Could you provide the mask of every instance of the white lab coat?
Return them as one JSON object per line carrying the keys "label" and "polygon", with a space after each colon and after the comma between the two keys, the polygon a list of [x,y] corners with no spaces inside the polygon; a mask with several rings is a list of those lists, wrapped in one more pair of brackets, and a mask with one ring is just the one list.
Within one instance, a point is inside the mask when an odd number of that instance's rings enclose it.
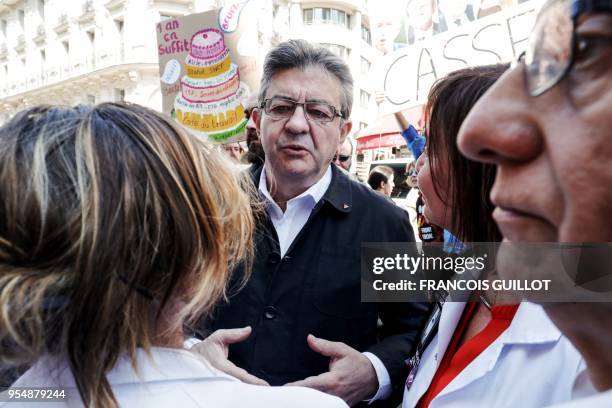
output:
{"label": "white lab coat", "polygon": [[[583,359],[572,345],[550,321],[541,306],[524,302],[519,307],[513,320],[507,330],[477,357],[431,401],[430,408],[451,407],[537,408],[571,400],[576,380],[586,369]],[[403,408],[413,408],[427,390],[445,353],[465,306],[463,302],[448,302],[443,305],[438,333],[424,352],[415,378],[409,390],[404,391]]]}
{"label": "white lab coat", "polygon": [[[310,408],[314,407],[335,408],[348,408],[341,399],[314,390],[302,387],[270,387],[245,384],[236,379],[213,368],[201,357],[188,350],[164,348],[152,348],[151,360],[142,349],[137,350],[137,364],[139,371],[135,372],[128,358],[121,358],[117,365],[106,375],[120,407],[174,408],[213,407],[245,407],[254,408],[289,407]],[[82,407],[72,374],[65,363],[47,358],[43,358],[22,376],[12,387],[59,387],[65,389],[66,399],[62,401],[34,403],[6,403],[7,408],[15,408],[21,406],[48,408],[65,407]]]}
{"label": "white lab coat", "polygon": [[612,407],[612,390],[610,390],[605,392],[586,398],[576,400],[566,403],[549,407],[550,408],[608,408]]}

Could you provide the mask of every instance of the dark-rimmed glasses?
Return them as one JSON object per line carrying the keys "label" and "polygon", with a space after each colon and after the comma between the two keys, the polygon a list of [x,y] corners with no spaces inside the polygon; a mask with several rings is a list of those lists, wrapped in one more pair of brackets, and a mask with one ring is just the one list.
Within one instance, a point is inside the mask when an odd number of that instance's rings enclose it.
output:
{"label": "dark-rimmed glasses", "polygon": [[332,161],[334,162],[338,160],[341,162],[345,162],[349,160],[352,157],[349,155],[334,155],[333,159]]}
{"label": "dark-rimmed glasses", "polygon": [[298,105],[302,105],[306,120],[313,121],[319,123],[328,123],[333,121],[336,117],[345,118],[335,107],[323,102],[314,101],[298,102],[289,98],[279,97],[274,97],[264,100],[260,107],[269,116],[275,119],[287,119],[293,116],[295,110]]}
{"label": "dark-rimmed glasses", "polygon": [[545,4],[539,15],[534,28],[530,36],[527,50],[520,55],[517,62],[524,62],[525,68],[525,80],[528,94],[533,97],[541,95],[556,85],[568,74],[575,62],[576,55],[580,48],[587,45],[578,39],[575,32],[578,19],[582,14],[591,13],[612,12],[612,0],[552,0]]}

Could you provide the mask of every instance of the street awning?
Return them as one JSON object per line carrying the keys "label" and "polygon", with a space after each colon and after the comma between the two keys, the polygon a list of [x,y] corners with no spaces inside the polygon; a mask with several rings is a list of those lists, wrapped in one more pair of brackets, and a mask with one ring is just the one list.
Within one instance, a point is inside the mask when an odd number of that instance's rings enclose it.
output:
{"label": "street awning", "polygon": [[[400,146],[404,146],[405,142],[401,134],[401,130],[395,118],[394,114],[389,114],[381,117],[371,125],[358,131],[354,136],[357,143],[357,150],[359,151]],[[405,118],[418,129],[422,127],[420,122],[422,114],[422,106],[409,109],[402,112]]]}

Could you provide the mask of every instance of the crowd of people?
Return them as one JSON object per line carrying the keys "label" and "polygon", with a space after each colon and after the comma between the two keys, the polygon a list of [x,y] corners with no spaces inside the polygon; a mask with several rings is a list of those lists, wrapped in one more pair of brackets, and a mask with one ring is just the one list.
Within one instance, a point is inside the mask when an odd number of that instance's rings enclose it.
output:
{"label": "crowd of people", "polygon": [[[392,168],[374,167],[365,185],[349,175],[354,146],[350,142],[353,81],[346,63],[329,51],[300,39],[276,45],[266,56],[259,90],[244,103],[247,122],[244,170],[216,147],[194,137],[168,117],[134,104],[103,103],[92,107],[35,106],[18,114],[0,129],[0,384],[14,388],[61,388],[65,395],[43,406],[328,407],[612,407],[612,302],[545,302],[509,291],[475,291],[467,301],[452,301],[448,294],[434,293],[429,302],[361,302],[361,243],[416,242],[408,213],[388,199],[395,180]],[[424,136],[397,114],[404,138],[416,161],[405,170],[422,209],[417,235],[428,224],[448,253],[461,253],[473,242],[604,243],[612,241],[612,137],[612,7],[609,2],[549,0],[541,11],[525,53],[513,64],[464,68],[439,79],[428,94]],[[522,279],[549,272],[545,259],[498,254],[498,262],[485,271],[490,276]],[[31,407],[35,402],[10,400],[6,391],[0,400]],[[409,255],[417,257],[416,246],[408,246]],[[226,146],[230,156],[241,146]]]}

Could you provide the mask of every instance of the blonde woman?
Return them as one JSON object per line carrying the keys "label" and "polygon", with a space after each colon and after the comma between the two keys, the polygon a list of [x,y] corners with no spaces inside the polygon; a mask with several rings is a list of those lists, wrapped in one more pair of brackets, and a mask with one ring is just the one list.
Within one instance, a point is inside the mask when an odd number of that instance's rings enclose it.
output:
{"label": "blonde woman", "polygon": [[248,385],[214,369],[205,359],[183,348],[183,327],[194,318],[210,312],[218,299],[224,296],[229,271],[239,262],[249,262],[252,255],[251,236],[253,225],[248,189],[217,151],[192,137],[165,117],[137,105],[108,104],[74,108],[42,106],[25,110],[0,129],[0,368],[24,364],[33,365],[13,386],[18,387],[58,387],[64,390],[59,406],[124,407],[266,406],[329,407],[345,406],[339,399],[309,389],[294,387],[276,388]]}

